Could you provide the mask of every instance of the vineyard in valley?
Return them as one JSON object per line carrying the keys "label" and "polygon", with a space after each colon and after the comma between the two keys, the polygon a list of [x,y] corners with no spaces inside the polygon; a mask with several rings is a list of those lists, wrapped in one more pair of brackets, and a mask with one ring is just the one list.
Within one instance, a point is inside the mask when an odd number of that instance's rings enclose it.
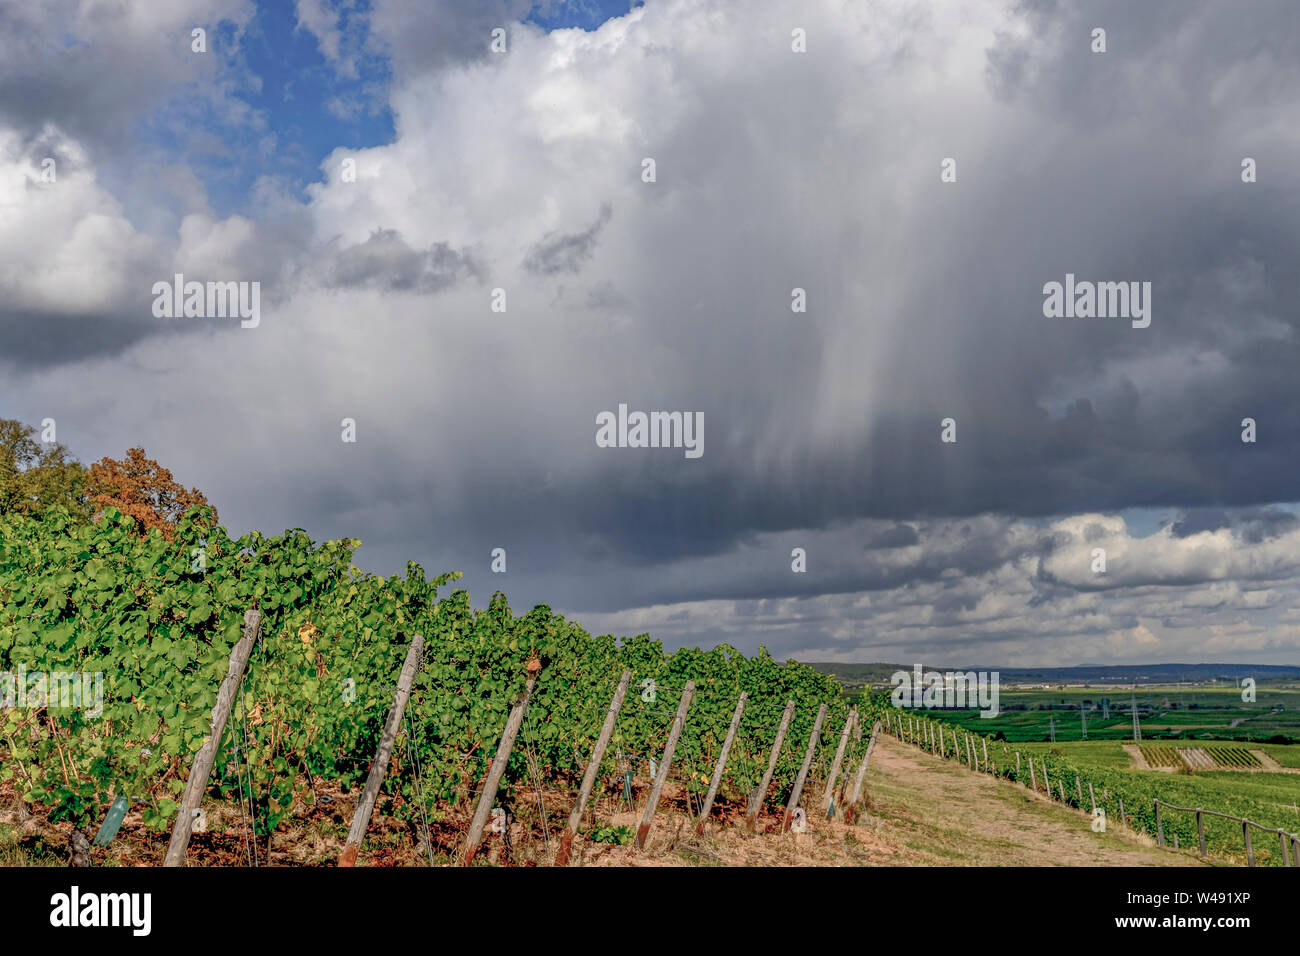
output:
{"label": "vineyard in valley", "polygon": [[1263,767],[1262,761],[1247,748],[1238,746],[1193,746],[1153,745],[1143,744],[1138,748],[1148,766],[1153,769],[1231,770],[1238,769],[1253,769]]}
{"label": "vineyard in valley", "polygon": [[1184,766],[1176,748],[1167,746],[1159,746],[1145,745],[1140,747],[1141,753],[1148,765],[1154,769],[1170,768],[1174,769]]}
{"label": "vineyard in valley", "polygon": [[1260,767],[1262,762],[1247,749],[1235,747],[1186,747],[1178,748],[1178,752],[1185,762],[1194,769],[1212,770],[1217,769],[1242,769]]}
{"label": "vineyard in valley", "polygon": [[[354,539],[317,544],[299,530],[271,539],[255,532],[233,539],[201,508],[189,511],[170,536],[133,534],[133,522],[110,507],[98,522],[77,522],[58,509],[42,517],[0,516],[0,671],[14,676],[0,694],[27,699],[0,711],[0,779],[51,820],[89,831],[101,824],[115,799],[123,796],[147,827],[164,831],[176,815],[190,762],[209,734],[211,713],[247,610],[261,611],[261,638],[253,649],[216,757],[207,797],[238,806],[246,829],[265,838],[329,788],[346,795],[365,782],[404,658],[416,634],[424,636],[420,665],[400,729],[402,744],[381,788],[382,812],[425,828],[458,815],[479,790],[510,712],[532,672],[537,673],[517,746],[509,755],[499,802],[508,809],[543,803],[548,790],[572,798],[624,669],[634,675],[598,777],[597,796],[613,788],[628,798],[634,781],[652,774],[687,682],[696,688],[672,761],[673,782],[688,806],[699,808],[742,693],[748,696],[721,782],[721,800],[745,800],[761,780],[788,700],[796,704],[766,797],[781,802],[792,788],[820,709],[826,708],[816,743],[817,772],[844,738],[846,768],[861,759],[872,714],[862,713],[852,737],[842,738],[850,707],[834,679],[799,663],[779,663],[763,650],[749,658],[727,646],[666,652],[650,637],[595,636],[542,605],[516,617],[500,594],[476,611],[464,591],[438,596],[458,575],[428,578],[418,565],[408,564],[405,576],[375,577],[353,567]],[[88,675],[77,687],[84,691],[102,680],[102,700],[63,700],[59,675]]]}

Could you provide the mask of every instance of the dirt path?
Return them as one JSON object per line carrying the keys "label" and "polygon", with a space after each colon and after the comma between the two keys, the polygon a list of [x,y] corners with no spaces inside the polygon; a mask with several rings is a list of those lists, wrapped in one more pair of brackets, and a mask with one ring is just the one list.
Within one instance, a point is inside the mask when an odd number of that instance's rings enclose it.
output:
{"label": "dirt path", "polygon": [[[807,834],[777,833],[777,818],[766,820],[760,834],[750,837],[739,826],[710,827],[703,838],[694,838],[684,820],[667,815],[656,824],[647,852],[638,853],[630,847],[583,847],[581,863],[596,866],[683,865],[796,866],[821,865],[892,866],[1059,865],[1084,866],[1201,866],[1193,855],[1156,847],[1153,839],[1113,827],[1103,834],[1092,832],[1090,816],[1031,794],[1026,788],[978,774],[882,735],[878,740],[867,776],[865,811],[855,827],[809,815]],[[635,815],[613,821],[635,826]]]}
{"label": "dirt path", "polygon": [[1145,770],[1161,770],[1163,769],[1172,770],[1172,768],[1154,768],[1150,767],[1138,745],[1125,743],[1121,748],[1134,760],[1134,769]]}
{"label": "dirt path", "polygon": [[960,766],[883,736],[878,741],[868,778],[873,805],[867,828],[878,840],[903,847],[920,857],[919,862],[940,865],[1079,865],[1083,866],[1154,865],[1200,865],[1194,857],[1156,847],[1153,839],[1111,826],[1105,834],[1092,832],[1090,816],[1031,794],[1026,788],[967,770]]}

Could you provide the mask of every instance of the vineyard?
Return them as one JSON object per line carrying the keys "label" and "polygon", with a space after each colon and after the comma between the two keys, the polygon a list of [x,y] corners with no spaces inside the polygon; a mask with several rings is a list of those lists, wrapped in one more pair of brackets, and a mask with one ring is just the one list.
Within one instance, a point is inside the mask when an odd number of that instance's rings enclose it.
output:
{"label": "vineyard", "polygon": [[1195,769],[1239,769],[1261,767],[1261,761],[1248,750],[1238,747],[1197,747],[1195,748],[1179,748],[1180,755]]}
{"label": "vineyard", "polygon": [[[132,534],[132,522],[111,508],[96,523],[78,523],[57,509],[42,518],[0,517],[0,673],[11,675],[0,697],[26,691],[26,706],[0,708],[0,775],[27,803],[48,808],[50,819],[89,829],[99,825],[116,797],[126,797],[148,826],[162,831],[175,817],[191,761],[208,737],[213,706],[248,609],[261,613],[261,636],[252,651],[215,759],[208,797],[238,803],[253,834],[269,836],[326,785],[349,793],[365,782],[407,650],[420,634],[424,644],[392,766],[383,781],[380,804],[387,815],[428,825],[456,816],[479,792],[511,709],[535,675],[517,746],[509,753],[498,803],[514,816],[545,792],[573,797],[624,669],[633,676],[597,779],[597,793],[620,788],[629,799],[634,779],[653,774],[688,681],[695,689],[672,761],[673,778],[690,807],[699,808],[742,693],[748,696],[720,784],[722,798],[743,799],[757,789],[788,700],[796,704],[766,798],[782,801],[792,788],[820,710],[825,709],[815,750],[820,764],[841,739],[849,708],[834,679],[795,662],[779,663],[763,650],[748,658],[728,646],[666,652],[651,637],[594,636],[542,605],[516,617],[499,593],[480,611],[463,591],[437,596],[458,574],[429,578],[412,562],[403,577],[377,578],[352,566],[355,539],[314,544],[301,530],[270,539],[255,532],[233,540],[202,508],[189,511],[170,539]],[[70,700],[55,690],[60,675],[88,675],[74,690],[102,681],[102,700]],[[861,758],[870,714],[860,713],[844,765]]]}
{"label": "vineyard", "polygon": [[[1056,754],[1019,753],[1013,745],[938,721],[890,710],[884,717],[885,728],[902,740],[966,764],[972,769],[1015,781],[1064,804],[1091,813],[1100,808],[1109,825],[1119,825],[1164,838],[1170,845],[1197,846],[1200,838],[1195,815],[1167,811],[1158,818],[1156,801],[1181,807],[1202,807],[1207,812],[1201,821],[1209,854],[1226,862],[1246,864],[1247,855],[1240,818],[1246,818],[1261,827],[1268,838],[1257,835],[1249,857],[1253,865],[1276,866],[1300,865],[1300,840],[1292,807],[1246,796],[1224,795],[1212,806],[1204,806],[1198,779],[1194,776],[1134,772],[1094,766],[1083,768]],[[1178,759],[1175,747],[1142,747],[1143,754],[1155,749],[1155,759]],[[1224,751],[1225,760],[1239,748],[1211,748]]]}
{"label": "vineyard", "polygon": [[1025,743],[1038,741],[1069,742],[1132,739],[1135,708],[1144,742],[1197,746],[1222,741],[1254,749],[1260,746],[1300,743],[1300,689],[1289,681],[1278,680],[1259,685],[1257,701],[1245,702],[1232,682],[1201,686],[1141,686],[1122,695],[1103,686],[1063,687],[1052,689],[1007,686],[1004,674],[999,713],[990,719],[976,711],[947,710],[942,719],[977,733],[1000,734],[1003,740]]}
{"label": "vineyard", "polygon": [[1168,746],[1159,746],[1141,745],[1140,749],[1143,757],[1151,768],[1171,768],[1175,769],[1185,766],[1176,748]]}
{"label": "vineyard", "polygon": [[1178,747],[1142,744],[1139,749],[1148,766],[1154,769],[1168,768],[1175,769],[1189,768],[1195,770],[1218,770],[1249,769],[1262,767],[1261,761],[1246,748],[1233,746]]}

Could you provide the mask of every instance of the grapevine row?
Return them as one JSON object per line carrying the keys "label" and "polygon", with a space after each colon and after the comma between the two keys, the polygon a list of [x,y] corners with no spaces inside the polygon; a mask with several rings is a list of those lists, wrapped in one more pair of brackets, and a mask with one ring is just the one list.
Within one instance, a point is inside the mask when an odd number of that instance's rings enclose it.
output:
{"label": "grapevine row", "polygon": [[[480,611],[460,589],[441,599],[437,592],[460,575],[430,578],[413,562],[404,576],[376,577],[351,565],[357,540],[315,543],[300,529],[272,538],[254,532],[232,539],[202,508],[189,511],[170,539],[132,534],[134,523],[111,508],[96,523],[80,523],[57,509],[42,517],[0,516],[0,672],[103,674],[102,713],[57,706],[0,709],[0,777],[13,782],[24,800],[47,807],[51,818],[84,827],[97,824],[115,795],[129,795],[149,825],[162,830],[176,811],[190,761],[209,731],[209,714],[246,609],[260,609],[264,623],[216,760],[212,789],[229,799],[245,786],[256,796],[256,832],[274,831],[313,785],[329,781],[347,792],[363,783],[406,649],[416,633],[425,636],[425,650],[403,730],[421,767],[418,775],[398,761],[385,782],[385,810],[398,817],[453,807],[469,798],[482,778],[530,662],[541,665],[525,728],[528,750],[511,755],[507,785],[540,773],[550,782],[579,777],[622,669],[634,671],[634,693],[619,719],[607,762],[655,754],[661,748],[683,684],[694,680],[698,692],[674,759],[674,771],[694,795],[704,791],[740,692],[750,696],[724,782],[724,791],[744,795],[758,783],[786,700],[798,702],[787,741],[806,741],[819,705],[829,707],[819,750],[832,745],[849,708],[834,679],[795,662],[779,663],[762,648],[750,658],[728,646],[667,652],[651,637],[594,636],[542,604],[516,617],[500,592]],[[785,746],[770,793],[774,799],[794,778],[803,747]]]}

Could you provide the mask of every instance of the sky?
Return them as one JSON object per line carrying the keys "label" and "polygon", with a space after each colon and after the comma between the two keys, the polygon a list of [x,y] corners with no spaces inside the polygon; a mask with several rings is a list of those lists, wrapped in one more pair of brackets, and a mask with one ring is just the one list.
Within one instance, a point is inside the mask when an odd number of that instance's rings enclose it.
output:
{"label": "sky", "polygon": [[[543,601],[596,633],[651,634],[671,647],[722,643],[807,660],[1042,666],[1170,661],[1300,664],[1300,270],[1300,7],[1290,0],[1039,0],[515,2],[511,0],[172,0],[0,0],[0,417],[57,421],[58,438],[86,463],[139,445],[214,502],[231,533],[305,528],[316,540],[359,537],[358,566],[377,573],[460,570],[476,607],[503,590],[518,614]],[[260,283],[260,320],[156,316],[154,285],[180,273],[191,281]],[[703,418],[702,449],[601,447],[597,417],[620,407]],[[1126,317],[1048,317],[1045,286],[1067,278],[1149,287],[1147,327]]]}

